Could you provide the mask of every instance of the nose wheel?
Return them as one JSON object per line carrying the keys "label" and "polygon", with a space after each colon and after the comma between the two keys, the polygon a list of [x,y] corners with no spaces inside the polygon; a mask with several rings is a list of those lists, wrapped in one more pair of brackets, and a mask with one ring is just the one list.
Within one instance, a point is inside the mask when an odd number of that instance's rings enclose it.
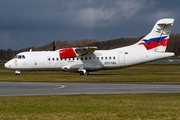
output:
{"label": "nose wheel", "polygon": [[16,76],[19,76],[20,75],[20,71],[18,70],[16,70],[15,73]]}

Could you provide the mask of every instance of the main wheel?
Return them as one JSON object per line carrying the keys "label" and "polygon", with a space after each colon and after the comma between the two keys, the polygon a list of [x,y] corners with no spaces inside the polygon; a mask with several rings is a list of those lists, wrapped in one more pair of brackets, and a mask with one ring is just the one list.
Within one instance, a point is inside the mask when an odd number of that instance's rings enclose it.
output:
{"label": "main wheel", "polygon": [[80,75],[84,75],[83,71],[80,71],[79,73]]}

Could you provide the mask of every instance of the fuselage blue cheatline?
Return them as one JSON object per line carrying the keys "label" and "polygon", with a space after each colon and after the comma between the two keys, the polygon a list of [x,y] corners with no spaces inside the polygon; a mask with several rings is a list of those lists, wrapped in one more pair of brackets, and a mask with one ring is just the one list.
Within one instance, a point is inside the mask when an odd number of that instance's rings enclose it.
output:
{"label": "fuselage blue cheatline", "polygon": [[157,21],[150,33],[146,35],[146,36],[136,43],[132,45],[124,47],[108,50],[95,50],[98,48],[93,46],[91,47],[83,47],[67,48],[61,49],[54,51],[36,51],[22,52],[18,54],[12,59],[5,63],[5,67],[9,69],[15,70],[15,74],[18,75],[20,74],[20,71],[27,70],[62,70],[66,71],[77,72],[81,75],[86,75],[90,73],[88,72],[100,70],[117,69],[126,67],[155,60],[170,57],[175,55],[171,52],[165,52],[168,42],[171,31],[172,26],[175,20],[170,18],[164,18],[166,19],[161,19]]}

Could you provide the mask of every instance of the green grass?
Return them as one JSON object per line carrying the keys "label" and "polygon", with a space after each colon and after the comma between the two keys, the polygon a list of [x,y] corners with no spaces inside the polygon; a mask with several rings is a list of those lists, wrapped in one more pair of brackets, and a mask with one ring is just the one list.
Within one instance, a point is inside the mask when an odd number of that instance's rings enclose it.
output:
{"label": "green grass", "polygon": [[89,120],[93,119],[95,120],[99,119],[106,120],[131,119],[133,120],[146,119],[154,119],[158,120],[171,119],[180,119],[180,94],[131,94],[127,95],[82,95],[60,96],[41,96],[19,97],[0,97],[0,119],[24,119],[43,120],[47,119],[48,120],[65,119],[70,120],[68,119],[77,120]]}
{"label": "green grass", "polygon": [[[100,120],[98,119],[107,120],[141,120],[139,119],[173,120],[180,119],[180,93],[175,94],[130,94],[108,95],[75,95],[53,96],[34,96],[12,97],[0,97],[0,119],[7,120],[11,119],[16,120],[62,120]],[[0,67],[0,81],[4,81],[41,82],[112,82],[116,83],[123,82],[172,82],[175,84],[179,84],[180,80],[180,65],[149,65],[145,64],[118,70],[92,72],[89,76],[81,76],[75,73],[69,73],[58,71],[48,71],[22,72],[20,76],[15,76],[13,71],[5,69],[2,64]]]}
{"label": "green grass", "polygon": [[12,81],[31,82],[180,82],[180,65],[151,65],[143,64],[145,65],[140,65],[123,69],[114,70],[104,71],[91,72],[90,75],[86,76],[80,76],[79,74],[75,73],[70,73],[59,71],[42,71],[26,72],[22,72],[20,76],[15,76],[13,71],[5,69],[3,65],[0,66],[0,81]]}

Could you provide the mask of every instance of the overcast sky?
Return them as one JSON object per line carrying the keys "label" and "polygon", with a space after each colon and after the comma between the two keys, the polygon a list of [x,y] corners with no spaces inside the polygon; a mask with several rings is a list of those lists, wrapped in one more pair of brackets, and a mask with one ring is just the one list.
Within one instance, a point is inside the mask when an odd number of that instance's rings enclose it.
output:
{"label": "overcast sky", "polygon": [[6,49],[10,48],[14,50],[33,46],[37,46],[36,47],[47,44],[52,41],[53,37],[57,40],[69,40],[92,39],[99,40],[99,41],[119,38],[126,37],[130,38],[135,37],[139,37],[145,35],[150,32],[156,21],[159,19],[168,17],[169,18],[175,18],[175,22],[171,33],[180,33],[180,0],[116,0],[0,0],[0,49]]}

